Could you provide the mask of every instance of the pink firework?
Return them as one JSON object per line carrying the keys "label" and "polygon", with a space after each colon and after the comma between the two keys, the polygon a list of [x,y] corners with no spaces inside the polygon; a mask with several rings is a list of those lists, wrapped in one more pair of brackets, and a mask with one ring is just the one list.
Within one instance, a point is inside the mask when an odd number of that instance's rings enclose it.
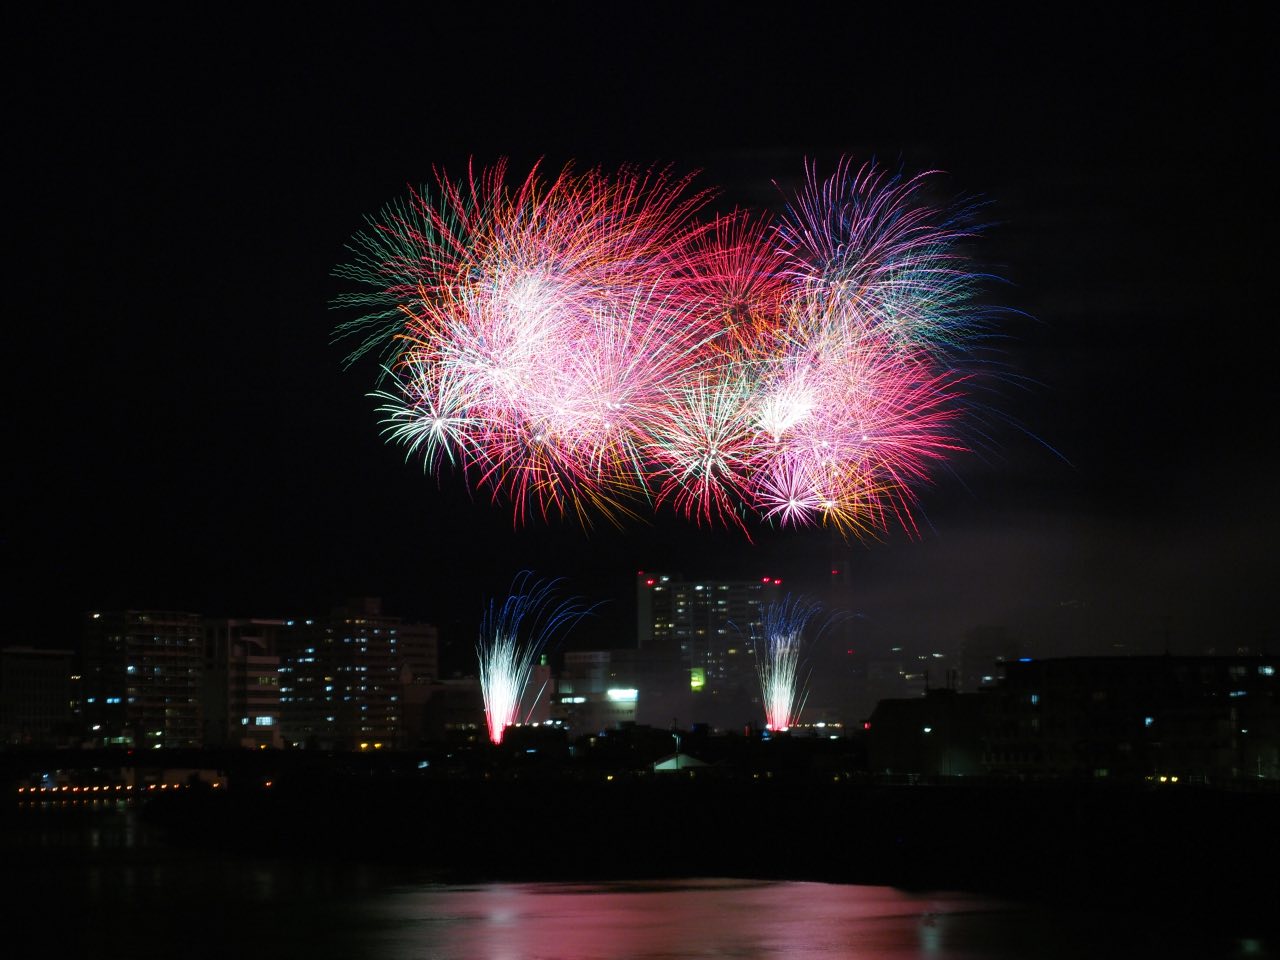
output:
{"label": "pink firework", "polygon": [[915,529],[910,510],[916,488],[927,479],[929,465],[964,448],[953,437],[954,423],[960,413],[958,375],[940,370],[923,350],[908,351],[872,325],[861,327],[842,310],[810,303],[793,318],[778,359],[761,376],[752,412],[763,448],[752,486],[755,506],[766,516],[794,525],[822,520],[848,531],[882,530],[891,516],[909,530]]}
{"label": "pink firework", "polygon": [[710,352],[729,362],[758,358],[774,332],[793,283],[785,274],[786,256],[778,246],[768,221],[742,213],[716,218],[710,229],[697,235],[675,285],[687,313],[706,317]]}
{"label": "pink firework", "polygon": [[[515,502],[518,519],[532,513],[573,513],[586,522],[596,512],[610,517],[631,512],[628,503],[647,495],[639,449],[646,423],[707,334],[672,302],[667,289],[702,231],[690,218],[705,196],[687,196],[687,180],[626,170],[611,180],[594,171],[576,177],[567,170],[547,185],[534,173],[514,191],[505,191],[501,167],[456,186],[441,178],[442,202],[437,210],[416,195],[414,232],[397,237],[395,267],[409,263],[400,248],[414,245],[421,255],[411,265],[422,275],[412,297],[403,297],[407,284],[389,287],[386,295],[403,299],[404,348],[394,369],[405,404],[387,404],[394,435],[411,443],[425,436],[429,454],[461,463],[478,483]],[[388,230],[410,222],[400,216]],[[459,415],[441,417],[442,407]]]}
{"label": "pink firework", "polygon": [[729,522],[745,530],[742,518],[743,505],[748,496],[760,449],[750,427],[750,381],[734,366],[703,373],[672,393],[661,416],[651,425],[648,454],[660,482],[658,501],[670,500],[678,511],[699,523]]}
{"label": "pink firework", "polygon": [[354,261],[337,272],[362,287],[338,302],[364,312],[339,330],[364,337],[351,356],[381,352],[388,378],[379,392],[386,432],[432,469],[457,465],[473,483],[514,506],[517,523],[533,515],[574,515],[584,523],[635,515],[640,504],[665,502],[694,521],[745,526],[751,512],[786,526],[829,522],[847,534],[877,533],[894,522],[913,532],[912,505],[937,463],[965,447],[957,438],[965,376],[953,366],[978,321],[971,305],[974,282],[957,253],[969,213],[928,202],[928,174],[909,180],[843,163],[823,181],[813,171],[788,212],[775,223],[740,213],[700,223],[696,216],[709,194],[692,190],[689,178],[627,168],[610,177],[598,169],[543,178],[537,169],[511,188],[502,163],[454,183],[440,173],[435,200],[422,190],[388,209],[353,243]]}

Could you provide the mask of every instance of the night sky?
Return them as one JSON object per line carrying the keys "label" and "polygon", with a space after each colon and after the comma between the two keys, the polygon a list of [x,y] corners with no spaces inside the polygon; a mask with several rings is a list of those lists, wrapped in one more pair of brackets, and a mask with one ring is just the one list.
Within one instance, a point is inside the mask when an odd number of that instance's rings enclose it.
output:
{"label": "night sky", "polygon": [[[835,548],[851,575],[847,603],[867,643],[909,642],[949,650],[975,625],[1003,626],[1043,653],[1276,648],[1269,555],[1276,538],[1273,308],[1274,174],[1262,141],[1274,124],[1273,55],[1260,14],[1215,11],[1145,18],[1112,5],[942,15],[904,6],[806,14],[797,3],[750,15],[739,4],[525,5],[518,14],[475,3],[413,17],[298,5],[288,14],[55,10],[6,29],[8,266],[4,643],[74,646],[85,609],[159,606],[226,615],[290,616],[325,610],[348,595],[382,595],[390,611],[439,621],[461,637],[474,627],[483,600],[527,566],[594,599],[617,598],[579,636],[583,644],[630,639],[629,598],[636,569],[664,569],[696,576],[780,576],[801,587],[826,576]],[[329,302],[343,287],[330,274],[367,215],[443,168],[507,157],[520,173],[541,157],[548,167],[668,163],[723,191],[716,205],[777,209],[809,157],[825,172],[844,154],[914,171],[944,169],[949,193],[984,198],[991,226],[972,254],[1005,282],[987,286],[988,303],[1005,307],[994,342],[1005,375],[982,385],[984,442],[920,493],[921,534],[841,547],[824,531],[753,529],[754,539],[667,520],[618,530],[539,521],[514,531],[510,507],[467,492],[457,473],[434,478],[379,439],[371,365],[345,371]]]}

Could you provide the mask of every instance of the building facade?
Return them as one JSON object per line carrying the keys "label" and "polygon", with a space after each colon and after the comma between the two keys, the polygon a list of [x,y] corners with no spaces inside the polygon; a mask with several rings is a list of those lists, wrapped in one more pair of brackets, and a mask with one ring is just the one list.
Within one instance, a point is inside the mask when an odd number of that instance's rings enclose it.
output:
{"label": "building facade", "polygon": [[755,639],[762,631],[765,605],[783,599],[782,578],[764,577],[754,580],[686,580],[678,575],[640,572],[637,576],[637,648],[675,658],[686,673],[691,694],[692,720],[732,728],[754,721],[761,710]]}
{"label": "building facade", "polygon": [[205,624],[205,656],[203,712],[205,745],[274,748],[282,747],[278,638],[285,625],[285,620],[251,619],[208,619]]}
{"label": "building facade", "polygon": [[8,647],[0,651],[0,745],[46,747],[68,745],[78,738],[72,722],[74,655],[71,650],[45,650],[28,647]]}
{"label": "building facade", "polygon": [[1002,680],[971,695],[932,690],[926,697],[882,701],[871,716],[868,737],[872,772],[883,774],[961,775],[978,773],[1014,777],[1089,779],[1163,783],[1218,783],[1249,780],[1280,781],[1280,657],[1126,657],[1020,658],[1004,665]]}
{"label": "building facade", "polygon": [[128,610],[91,613],[86,622],[82,669],[83,721],[89,742],[101,745],[122,745],[140,748],[181,748],[202,746],[203,622],[199,614],[172,611]]}
{"label": "building facade", "polygon": [[285,621],[278,641],[282,741],[289,746],[347,750],[389,749],[405,744],[411,724],[406,724],[406,682],[429,685],[438,666],[436,628],[428,624],[405,623],[401,618],[384,614],[378,598],[359,598],[335,610],[327,617]]}

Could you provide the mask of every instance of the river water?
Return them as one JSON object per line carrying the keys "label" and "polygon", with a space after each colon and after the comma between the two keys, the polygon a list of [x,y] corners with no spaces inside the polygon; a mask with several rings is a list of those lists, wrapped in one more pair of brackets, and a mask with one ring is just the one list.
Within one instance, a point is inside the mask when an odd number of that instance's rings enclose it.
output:
{"label": "river water", "polygon": [[1,850],[6,887],[7,956],[170,958],[216,957],[238,960],[297,957],[312,960],[668,960],[679,958],[894,960],[1032,960],[1036,958],[1180,958],[1203,960],[1274,957],[1275,931],[1262,932],[1209,916],[1130,914],[1064,904],[1032,906],[954,891],[910,891],[886,887],[708,878],[642,882],[442,884],[411,868],[337,862],[325,856],[321,839],[313,857],[284,859],[239,852],[171,847],[147,833],[131,816],[66,819],[31,816],[4,832]]}

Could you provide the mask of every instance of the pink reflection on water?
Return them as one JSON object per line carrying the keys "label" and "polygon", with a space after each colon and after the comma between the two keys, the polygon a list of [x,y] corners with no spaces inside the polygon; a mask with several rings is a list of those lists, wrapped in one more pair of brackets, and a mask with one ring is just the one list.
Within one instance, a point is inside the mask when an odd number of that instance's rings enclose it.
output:
{"label": "pink reflection on water", "polygon": [[382,904],[380,912],[388,922],[376,951],[378,956],[446,960],[665,960],[672,958],[718,958],[886,960],[923,957],[958,958],[968,954],[948,949],[947,934],[953,914],[1001,910],[996,902],[959,894],[915,894],[884,887],[717,880],[582,884],[495,884],[472,887],[436,887],[400,891]]}

